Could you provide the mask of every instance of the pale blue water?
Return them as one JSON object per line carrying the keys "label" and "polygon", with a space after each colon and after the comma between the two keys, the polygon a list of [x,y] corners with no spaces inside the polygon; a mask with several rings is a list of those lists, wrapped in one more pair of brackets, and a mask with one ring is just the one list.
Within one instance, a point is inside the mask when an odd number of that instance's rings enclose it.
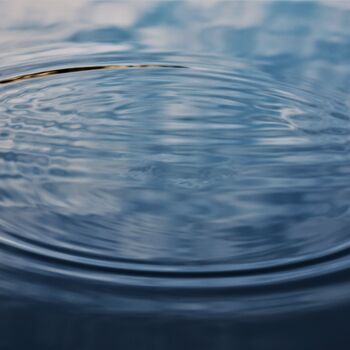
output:
{"label": "pale blue water", "polygon": [[350,184],[350,31],[350,6],[348,2],[256,1],[27,1],[0,1],[0,114],[0,349],[102,349],[119,348],[180,349],[185,347],[211,349],[328,349],[332,347],[348,349],[347,325],[350,318]]}

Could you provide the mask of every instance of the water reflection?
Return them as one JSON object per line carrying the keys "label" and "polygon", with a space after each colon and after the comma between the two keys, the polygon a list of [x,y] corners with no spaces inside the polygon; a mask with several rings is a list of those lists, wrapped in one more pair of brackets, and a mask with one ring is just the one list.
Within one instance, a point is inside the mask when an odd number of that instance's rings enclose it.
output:
{"label": "water reflection", "polygon": [[[349,98],[350,44],[348,33],[350,9],[346,2],[226,1],[58,1],[1,1],[0,52],[0,262],[0,348],[72,348],[82,344],[85,349],[110,346],[164,348],[171,337],[177,350],[184,342],[194,347],[215,348],[304,348],[329,348],[330,344],[321,334],[327,334],[342,348],[348,339],[346,327],[350,304],[348,294],[349,264]],[[129,69],[88,69],[83,68],[122,67]]]}

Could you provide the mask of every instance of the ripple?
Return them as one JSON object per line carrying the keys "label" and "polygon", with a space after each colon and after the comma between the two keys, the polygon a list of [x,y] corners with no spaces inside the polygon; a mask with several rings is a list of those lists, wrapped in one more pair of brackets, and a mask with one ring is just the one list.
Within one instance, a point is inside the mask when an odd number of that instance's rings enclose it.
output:
{"label": "ripple", "polygon": [[64,63],[41,62],[42,70],[12,67],[1,73],[0,116],[0,208],[1,250],[22,262],[22,270],[51,271],[65,275],[75,273],[88,279],[104,279],[109,282],[163,287],[220,288],[295,283],[349,270],[349,233],[348,174],[350,166],[348,114],[340,96],[325,97],[305,88],[301,89],[275,80],[256,65],[242,61],[226,61],[210,57],[157,55],[158,60],[146,59],[153,64],[125,63],[115,64],[111,56],[91,58],[91,65],[71,67]]}
{"label": "ripple", "polygon": [[17,76],[6,79],[0,80],[0,84],[6,84],[28,79],[41,78],[47,76],[62,74],[72,73],[77,72],[81,72],[93,70],[110,69],[119,69],[142,68],[187,68],[184,66],[177,65],[147,64],[135,64],[131,65],[109,65],[91,66],[81,67],[63,68],[54,70],[50,70],[27,74]]}

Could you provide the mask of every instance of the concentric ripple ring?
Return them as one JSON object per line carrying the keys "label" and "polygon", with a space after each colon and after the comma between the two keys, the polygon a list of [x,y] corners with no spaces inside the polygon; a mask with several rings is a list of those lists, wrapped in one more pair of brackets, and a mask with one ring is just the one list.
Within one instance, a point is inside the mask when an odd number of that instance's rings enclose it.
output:
{"label": "concentric ripple ring", "polygon": [[[333,105],[341,105],[339,97],[329,101],[311,91],[282,84],[245,62],[221,63],[199,63],[193,58],[179,63],[125,64],[101,64],[50,69],[3,78],[0,100],[1,118],[0,160],[2,164],[0,240],[1,250],[45,269],[53,266],[64,275],[75,270],[88,278],[103,277],[125,283],[144,285],[155,279],[158,286],[172,285],[205,288],[268,284],[305,280],[349,270],[348,208],[341,196],[347,191],[346,170],[348,145],[339,135],[348,134],[348,120],[345,113],[332,111]],[[315,134],[315,117],[322,119]],[[111,70],[121,70],[119,75],[107,74]],[[319,211],[328,219],[320,222]],[[70,73],[81,72],[78,80]],[[211,282],[205,287],[203,279]]]}

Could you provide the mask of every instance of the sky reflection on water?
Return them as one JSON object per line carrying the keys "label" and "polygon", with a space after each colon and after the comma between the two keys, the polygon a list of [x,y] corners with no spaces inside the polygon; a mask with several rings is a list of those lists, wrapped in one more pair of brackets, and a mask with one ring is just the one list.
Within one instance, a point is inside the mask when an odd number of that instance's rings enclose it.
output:
{"label": "sky reflection on water", "polygon": [[[4,14],[0,24],[0,104],[0,349],[35,348],[66,349],[77,347],[88,349],[118,347],[127,348],[178,349],[184,346],[219,349],[303,349],[345,348],[349,339],[346,326],[350,316],[349,283],[349,179],[350,37],[350,6],[348,1],[103,1],[5,1],[0,1],[0,11]],[[156,64],[146,69],[128,69],[83,71],[6,83],[17,76],[65,68],[99,66],[114,64]],[[171,65],[186,67],[172,70]]]}

